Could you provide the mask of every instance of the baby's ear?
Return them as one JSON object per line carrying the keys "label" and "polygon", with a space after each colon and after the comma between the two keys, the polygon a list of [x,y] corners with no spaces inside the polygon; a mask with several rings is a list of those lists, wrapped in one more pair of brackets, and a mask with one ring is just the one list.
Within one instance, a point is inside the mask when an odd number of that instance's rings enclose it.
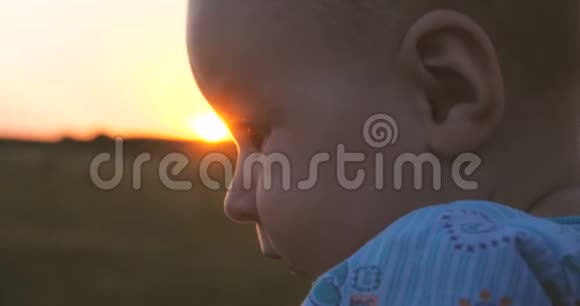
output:
{"label": "baby's ear", "polygon": [[437,154],[448,156],[475,151],[487,141],[497,128],[503,116],[505,97],[501,70],[494,47],[488,36],[477,23],[462,14],[452,11],[434,11],[420,18],[410,29],[403,40],[400,50],[400,56],[404,71],[411,76],[410,81],[418,94],[418,104],[427,127],[427,137],[432,150]]}

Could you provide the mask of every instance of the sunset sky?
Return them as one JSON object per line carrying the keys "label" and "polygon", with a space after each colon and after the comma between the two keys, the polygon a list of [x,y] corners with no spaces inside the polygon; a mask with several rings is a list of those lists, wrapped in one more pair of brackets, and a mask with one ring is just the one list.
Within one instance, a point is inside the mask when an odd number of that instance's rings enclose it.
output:
{"label": "sunset sky", "polygon": [[190,73],[185,47],[185,16],[186,0],[49,0],[0,0],[0,138],[9,137],[43,139],[58,139],[63,136],[87,138],[103,132],[115,136],[142,136],[196,138],[194,118],[201,116],[206,119],[211,109],[200,94]]}

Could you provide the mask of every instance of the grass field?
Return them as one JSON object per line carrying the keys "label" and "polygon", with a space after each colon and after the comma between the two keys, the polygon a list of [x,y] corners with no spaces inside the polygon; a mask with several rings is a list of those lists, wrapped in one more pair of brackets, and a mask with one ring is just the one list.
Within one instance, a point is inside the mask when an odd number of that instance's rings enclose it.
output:
{"label": "grass field", "polygon": [[[215,192],[202,187],[195,175],[199,158],[210,151],[224,152],[233,159],[235,150],[232,145],[207,146],[202,144],[140,140],[125,145],[126,173],[130,173],[130,163],[139,153],[148,152],[155,158],[144,167],[142,191],[132,190],[130,174],[124,177],[119,187],[111,191],[101,191],[90,180],[89,167],[92,158],[102,152],[113,152],[113,142],[102,139],[96,142],[81,142],[67,141],[55,144],[30,143],[7,141],[0,141],[0,188],[2,195],[0,211],[0,305],[119,306],[221,305],[276,306],[299,305],[309,286],[308,282],[292,275],[280,263],[268,261],[259,254],[253,227],[233,224],[224,217],[222,210],[223,191]],[[160,158],[169,152],[181,152],[191,157],[192,163],[180,177],[195,182],[193,191],[171,191],[164,187],[157,173]],[[109,169],[103,169],[103,176],[111,175],[111,166],[107,165]]]}

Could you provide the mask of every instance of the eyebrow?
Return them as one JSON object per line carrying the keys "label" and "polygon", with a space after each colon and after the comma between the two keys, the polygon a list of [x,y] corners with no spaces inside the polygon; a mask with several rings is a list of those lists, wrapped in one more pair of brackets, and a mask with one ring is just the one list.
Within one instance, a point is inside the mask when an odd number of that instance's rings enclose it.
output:
{"label": "eyebrow", "polygon": [[[263,92],[267,86],[261,82],[252,85],[247,83],[247,80],[237,81],[231,78],[222,78],[218,83],[215,99],[217,106],[223,106],[215,109],[222,119],[231,129],[244,127],[265,128],[269,123],[273,105],[268,102],[269,98]],[[246,107],[240,107],[236,100],[246,104]]]}

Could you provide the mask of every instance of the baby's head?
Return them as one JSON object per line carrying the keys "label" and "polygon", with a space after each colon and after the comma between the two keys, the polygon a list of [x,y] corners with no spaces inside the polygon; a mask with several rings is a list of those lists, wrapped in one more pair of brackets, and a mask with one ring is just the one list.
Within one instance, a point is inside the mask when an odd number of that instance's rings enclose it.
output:
{"label": "baby's head", "polygon": [[[492,200],[521,209],[529,209],[540,198],[555,188],[576,182],[575,75],[576,0],[545,1],[515,0],[467,1],[461,0],[191,0],[189,8],[188,43],[192,69],[201,90],[214,108],[230,126],[239,148],[237,170],[225,203],[227,215],[236,221],[257,224],[261,248],[266,255],[282,258],[297,271],[315,276],[347,257],[396,219],[414,210],[430,205],[468,198]],[[392,136],[384,142],[373,138],[372,121],[379,119],[388,125]],[[265,154],[273,164],[249,162],[257,153]]]}

